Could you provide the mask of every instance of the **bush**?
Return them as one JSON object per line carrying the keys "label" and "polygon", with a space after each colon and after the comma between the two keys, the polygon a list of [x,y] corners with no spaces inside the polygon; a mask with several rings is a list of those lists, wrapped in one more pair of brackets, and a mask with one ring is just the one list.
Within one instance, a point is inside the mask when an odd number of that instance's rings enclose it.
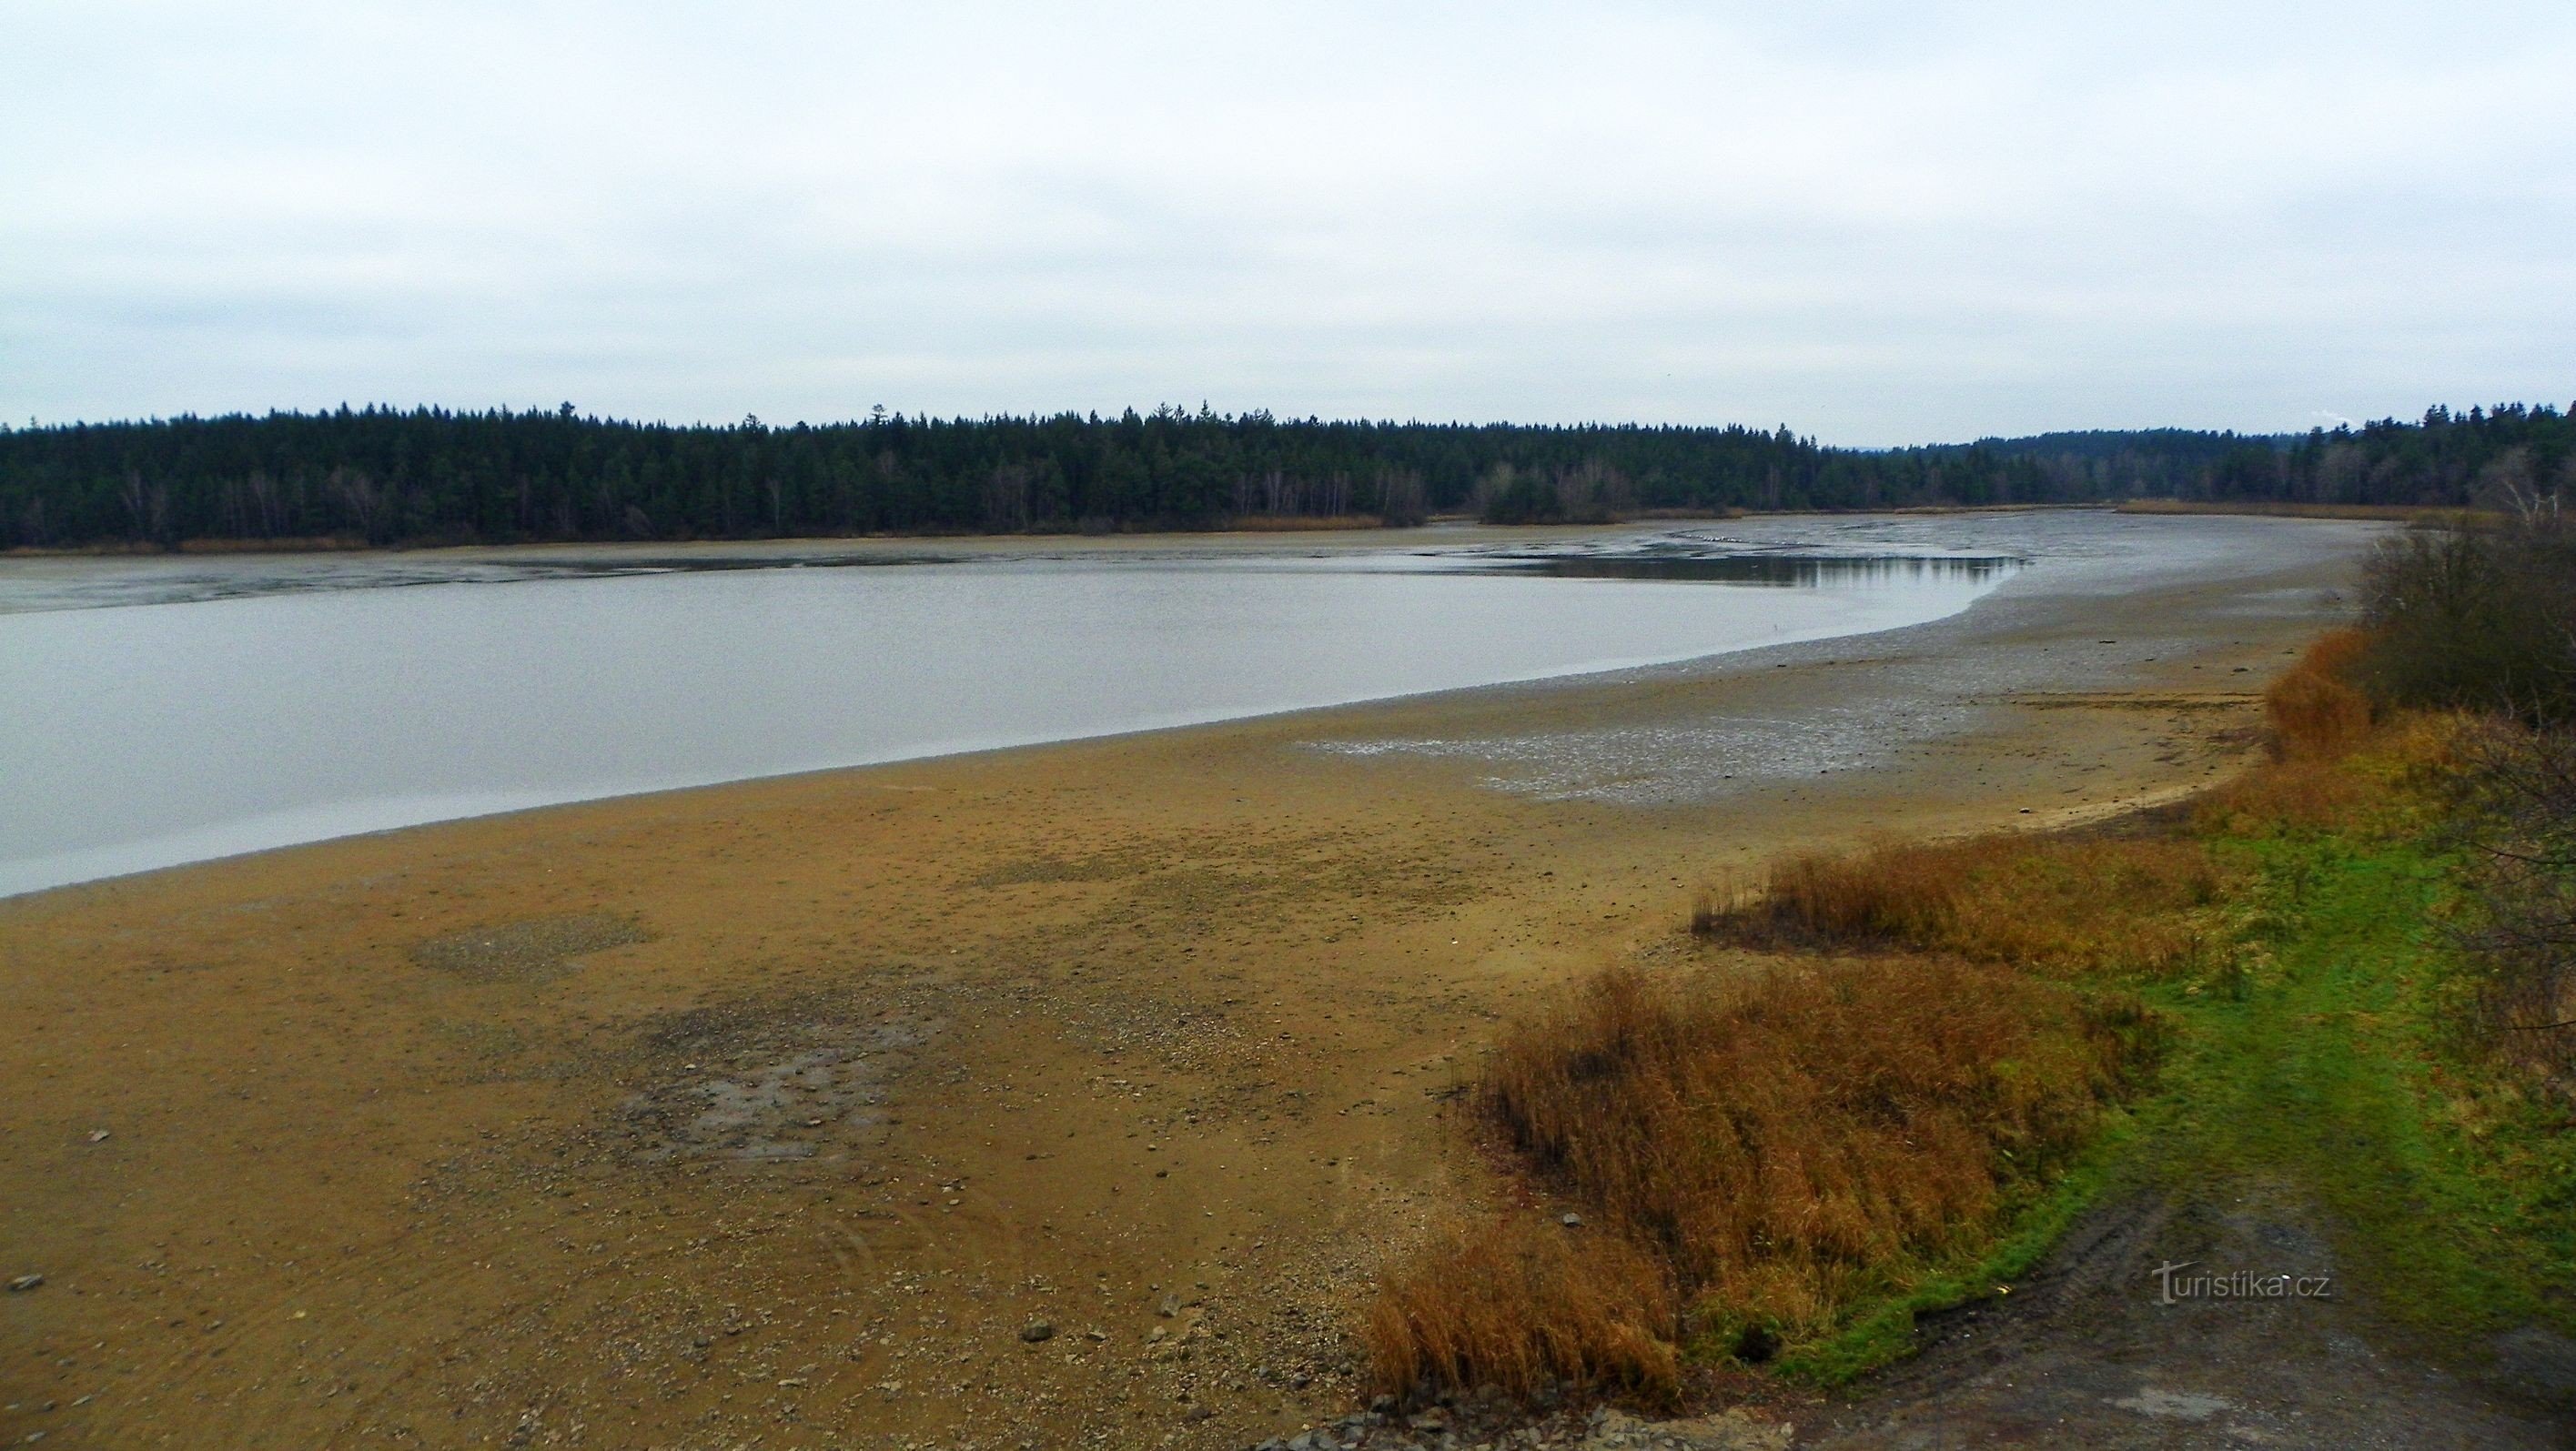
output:
{"label": "bush", "polygon": [[2462,881],[2469,911],[2460,931],[2474,1034],[2508,1059],[2526,1064],[2576,1090],[2576,732],[2531,729],[2493,721],[2466,734],[2454,783],[2459,817],[2472,850]]}
{"label": "bush", "polygon": [[2438,530],[2414,531],[2383,543],[2367,565],[2364,615],[2374,638],[2358,663],[2364,685],[2382,701],[2399,705],[2502,712],[2535,724],[2576,722],[2576,534],[2563,519],[2554,496],[2516,499],[2514,507],[2486,520],[2459,519]]}

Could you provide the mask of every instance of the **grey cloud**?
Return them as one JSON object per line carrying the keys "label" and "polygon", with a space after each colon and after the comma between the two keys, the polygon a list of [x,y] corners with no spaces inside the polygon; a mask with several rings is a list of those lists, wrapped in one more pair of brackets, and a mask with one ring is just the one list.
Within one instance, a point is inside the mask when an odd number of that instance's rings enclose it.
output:
{"label": "grey cloud", "polygon": [[946,413],[1187,403],[1369,416],[1785,422],[1837,442],[1886,443],[2055,427],[2167,422],[2270,430],[2468,401],[2576,395],[2576,176],[2555,154],[2576,116],[2576,15],[2550,4],[2445,6],[2436,45],[2417,6],[1930,7],[1850,1],[1812,6],[1288,7],[1247,19],[1218,7],[497,6],[32,4],[0,73],[0,192],[0,416],[91,417],[356,402],[552,402],[665,418],[844,417],[876,404]]}

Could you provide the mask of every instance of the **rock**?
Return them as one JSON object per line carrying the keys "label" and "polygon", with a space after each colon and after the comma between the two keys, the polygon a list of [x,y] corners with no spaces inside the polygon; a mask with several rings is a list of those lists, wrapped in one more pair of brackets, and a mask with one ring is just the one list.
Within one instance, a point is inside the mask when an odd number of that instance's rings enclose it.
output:
{"label": "rock", "polygon": [[1192,1404],[1183,1414],[1182,1419],[1186,1422],[1199,1422],[1212,1419],[1216,1413],[1212,1408],[1204,1404]]}
{"label": "rock", "polygon": [[1381,1415],[1391,1414],[1399,1407],[1395,1396],[1388,1394],[1380,1394],[1370,1402],[1368,1408],[1371,1412]]}
{"label": "rock", "polygon": [[1035,1344],[1051,1339],[1056,1333],[1053,1324],[1044,1320],[1036,1320],[1023,1327],[1019,1333],[1019,1338],[1024,1342]]}
{"label": "rock", "polygon": [[1584,1222],[1578,1213],[1568,1212],[1559,1219],[1562,1226],[1569,1228],[1580,1228]]}
{"label": "rock", "polygon": [[86,1137],[86,1141],[91,1144],[97,1144],[107,1140],[112,1136],[107,1128],[97,1128],[89,1132]]}
{"label": "rock", "polygon": [[35,1290],[45,1282],[45,1277],[39,1273],[21,1275],[9,1281],[7,1287],[9,1292],[23,1292]]}
{"label": "rock", "polygon": [[1788,1451],[1795,1431],[1788,1424],[1765,1424],[1736,1409],[1713,1415],[1683,1420],[1648,1422],[1616,1412],[1594,1419],[1591,1435],[1582,1443],[1587,1448],[1614,1448],[1647,1445],[1682,1448],[1692,1451]]}

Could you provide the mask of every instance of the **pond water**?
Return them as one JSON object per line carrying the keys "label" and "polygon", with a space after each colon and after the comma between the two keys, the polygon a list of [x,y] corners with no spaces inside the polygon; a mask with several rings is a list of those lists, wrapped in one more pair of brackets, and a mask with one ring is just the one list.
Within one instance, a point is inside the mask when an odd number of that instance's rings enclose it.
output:
{"label": "pond water", "polygon": [[2012,555],[1933,545],[1909,554],[1646,529],[1563,547],[1144,548],[933,556],[841,551],[584,552],[443,561],[434,555],[0,563],[0,895],[367,830],[642,791],[1200,722],[1411,693],[1617,668],[1923,623],[1961,610],[2020,565]]}

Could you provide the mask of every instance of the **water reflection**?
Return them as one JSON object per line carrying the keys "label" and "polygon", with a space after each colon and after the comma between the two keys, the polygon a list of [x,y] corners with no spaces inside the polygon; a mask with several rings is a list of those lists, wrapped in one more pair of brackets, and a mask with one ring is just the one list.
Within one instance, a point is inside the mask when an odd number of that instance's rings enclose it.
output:
{"label": "water reflection", "polygon": [[1893,588],[1997,582],[2023,564],[2011,556],[1934,557],[1818,555],[1763,552],[1719,555],[1634,554],[1532,555],[1502,557],[1478,567],[1492,572],[1534,574],[1561,578],[1641,580],[1785,587],[1838,587]]}

